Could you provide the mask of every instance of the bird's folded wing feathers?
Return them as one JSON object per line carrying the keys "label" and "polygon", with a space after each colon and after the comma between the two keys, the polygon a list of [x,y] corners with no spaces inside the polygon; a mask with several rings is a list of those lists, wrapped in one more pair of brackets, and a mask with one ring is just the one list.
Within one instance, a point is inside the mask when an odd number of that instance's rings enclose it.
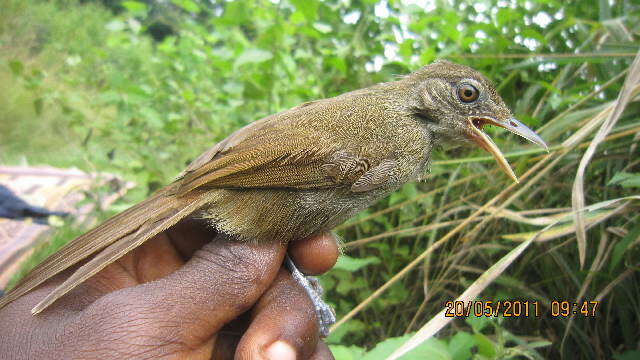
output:
{"label": "bird's folded wing feathers", "polygon": [[303,189],[335,186],[322,167],[338,149],[325,141],[320,148],[318,139],[297,129],[295,137],[290,135],[286,129],[262,129],[253,136],[244,137],[241,141],[229,146],[229,142],[233,142],[233,137],[227,138],[224,145],[217,145],[196,160],[200,166],[187,172],[177,181],[179,185],[177,195],[181,196],[201,187],[220,188],[290,188]]}

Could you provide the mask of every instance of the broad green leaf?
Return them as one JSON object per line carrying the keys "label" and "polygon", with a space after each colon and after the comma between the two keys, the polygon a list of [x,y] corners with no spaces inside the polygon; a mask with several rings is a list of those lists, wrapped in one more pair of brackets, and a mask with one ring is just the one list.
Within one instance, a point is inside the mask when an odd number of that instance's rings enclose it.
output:
{"label": "broad green leaf", "polygon": [[358,360],[362,359],[363,355],[365,354],[365,349],[355,346],[333,345],[328,345],[335,360]]}
{"label": "broad green leaf", "polygon": [[360,269],[371,264],[376,264],[381,261],[376,257],[359,258],[355,258],[345,255],[341,255],[338,259],[333,269],[338,269],[347,271],[352,272]]}
{"label": "broad green leaf", "polygon": [[478,347],[478,353],[488,358],[495,358],[496,354],[495,344],[488,338],[484,335],[480,333],[475,333],[473,336],[475,340]]}
{"label": "broad green leaf", "polygon": [[471,350],[476,343],[475,338],[469,333],[463,331],[457,333],[453,336],[449,342],[448,347],[449,352],[454,360],[465,360],[471,358]]}
{"label": "broad green leaf", "polygon": [[640,173],[629,173],[622,171],[615,174],[613,178],[608,182],[608,185],[612,185],[617,184],[621,185],[624,188],[640,188]]}
{"label": "broad green leaf", "polygon": [[361,321],[356,319],[352,319],[334,331],[332,331],[325,341],[329,344],[340,344],[348,342],[344,340],[345,336],[349,339],[349,334],[352,333],[360,334],[367,330],[367,325]]}
{"label": "broad green leaf", "polygon": [[[435,338],[431,338],[423,343],[400,358],[403,360],[419,360],[423,359],[438,360],[450,360],[452,357],[447,348],[446,344],[442,341]],[[389,338],[379,343],[361,359],[363,360],[382,360],[386,359],[399,347],[410,338],[414,334],[408,334],[401,337]]]}

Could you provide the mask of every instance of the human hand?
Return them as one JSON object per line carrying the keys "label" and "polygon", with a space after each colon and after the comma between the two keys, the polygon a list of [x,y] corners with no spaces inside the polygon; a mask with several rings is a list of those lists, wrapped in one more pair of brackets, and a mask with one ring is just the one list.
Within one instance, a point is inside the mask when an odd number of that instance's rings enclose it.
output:
{"label": "human hand", "polygon": [[[32,317],[30,309],[49,292],[62,282],[75,268],[63,273],[0,310],[0,354],[7,358],[23,359],[44,358],[93,358],[100,359],[119,358],[159,358],[222,359],[235,357],[241,359],[333,359],[327,347],[319,338],[314,308],[304,291],[293,281],[288,271],[280,267],[287,247],[275,243],[255,244],[232,242],[219,235],[211,241],[216,234],[199,221],[187,220],[152,239],[107,267],[62,298],[41,314]],[[309,239],[295,242],[289,246],[289,253],[300,269],[310,274],[324,273],[335,263],[338,253],[335,238],[327,233]]]}

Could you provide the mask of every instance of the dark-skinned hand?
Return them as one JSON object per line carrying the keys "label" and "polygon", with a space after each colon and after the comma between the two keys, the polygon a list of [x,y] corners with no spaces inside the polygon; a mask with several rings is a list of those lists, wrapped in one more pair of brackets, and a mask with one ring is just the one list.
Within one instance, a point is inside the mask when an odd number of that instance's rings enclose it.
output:
{"label": "dark-skinned hand", "polygon": [[[3,359],[156,359],[160,358],[175,359],[333,359],[328,347],[319,339],[317,323],[313,307],[306,294],[292,279],[288,271],[281,266],[287,248],[277,243],[256,244],[233,242],[218,236],[197,220],[188,220],[146,242],[75,289],[41,314],[32,317],[30,309],[50,291],[62,282],[75,268],[61,274],[30,293],[0,310],[0,353]],[[302,271],[308,274],[320,274],[334,266],[338,253],[335,238],[328,233],[294,242],[288,248],[289,254]]]}

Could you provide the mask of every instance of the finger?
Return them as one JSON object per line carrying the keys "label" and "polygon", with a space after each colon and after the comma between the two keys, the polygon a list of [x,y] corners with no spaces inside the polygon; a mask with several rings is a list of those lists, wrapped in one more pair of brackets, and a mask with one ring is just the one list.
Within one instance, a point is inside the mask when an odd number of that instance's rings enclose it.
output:
{"label": "finger", "polygon": [[215,341],[212,353],[210,359],[213,360],[232,360],[234,357],[234,353],[238,342],[240,337],[234,336],[229,336],[222,334],[215,334]]}
{"label": "finger", "polygon": [[203,221],[192,219],[186,219],[168,230],[150,239],[98,273],[83,284],[87,289],[81,292],[90,292],[93,301],[103,295],[124,288],[134,286],[162,278],[172,273],[184,265],[185,261],[192,256],[194,252],[215,237]]}
{"label": "finger", "polygon": [[238,345],[236,352],[236,359],[306,359],[314,352],[319,338],[317,321],[313,305],[304,291],[291,277],[287,270],[281,269],[275,281],[269,289],[261,298],[252,311],[253,320]]}
{"label": "finger", "polygon": [[104,295],[114,291],[152,281],[166,276],[180,268],[185,263],[171,243],[166,233],[161,233],[130,252],[117,261],[109,265],[92,277],[77,287],[76,293],[87,294],[92,301],[85,304],[87,305]]}
{"label": "finger", "polygon": [[295,241],[289,244],[288,252],[294,262],[300,271],[308,275],[318,275],[327,271],[334,266],[339,255],[339,251],[335,235],[329,232],[325,232],[308,238],[303,240]]}
{"label": "finger", "polygon": [[235,354],[235,351],[242,336],[248,328],[251,321],[250,313],[246,312],[223,327],[220,331],[215,334],[215,345],[213,353],[211,357],[212,360],[233,359]]}
{"label": "finger", "polygon": [[203,219],[188,218],[181,221],[166,231],[166,233],[173,245],[184,260],[188,260],[196,252],[217,235],[217,232]]}
{"label": "finger", "polygon": [[209,342],[213,334],[225,324],[250,308],[258,299],[275,277],[284,256],[285,248],[277,242],[258,244],[243,243],[220,236],[200,249],[194,255],[184,266],[166,277],[152,282],[124,289],[108,294],[87,308],[88,315],[97,316],[106,323],[103,327],[112,333],[114,328],[137,326],[136,331],[154,331],[154,337],[168,343],[196,346]]}
{"label": "finger", "polygon": [[[115,263],[122,268],[120,269],[131,277],[135,284],[129,286],[152,281],[166,276],[183,266],[185,262],[170,240],[167,233],[161,233],[147,241],[124,256]],[[110,277],[111,281],[118,274],[114,274]],[[115,272],[119,269],[112,269]]]}

